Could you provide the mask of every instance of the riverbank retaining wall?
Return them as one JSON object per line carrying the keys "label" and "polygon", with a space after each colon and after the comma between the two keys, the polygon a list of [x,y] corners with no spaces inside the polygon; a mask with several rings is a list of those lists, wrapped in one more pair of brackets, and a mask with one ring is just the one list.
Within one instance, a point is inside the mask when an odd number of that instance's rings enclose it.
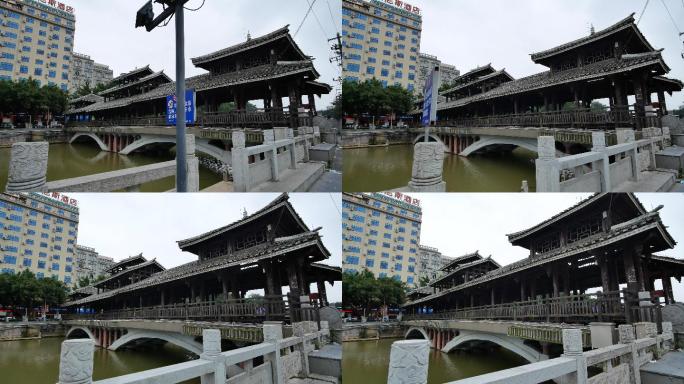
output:
{"label": "riverbank retaining wall", "polygon": [[12,131],[0,131],[0,148],[10,148],[13,144],[21,142],[40,142],[45,141],[51,144],[59,144],[68,143],[68,135],[65,131],[57,130],[45,131],[47,130],[34,130],[32,131],[22,131],[18,132]]}
{"label": "riverbank retaining wall", "polygon": [[37,339],[51,337],[65,337],[66,328],[61,324],[44,323],[46,324],[18,324],[0,325],[0,341],[10,341],[32,339]]}
{"label": "riverbank retaining wall", "polygon": [[344,131],[342,134],[342,148],[361,148],[377,146],[408,144],[412,144],[413,140],[410,133],[406,130],[394,129],[396,130],[376,130],[354,131]]}
{"label": "riverbank retaining wall", "polygon": [[373,340],[391,338],[404,338],[404,327],[397,323],[369,323],[371,324],[346,325],[341,332],[341,340],[345,342],[368,340]]}

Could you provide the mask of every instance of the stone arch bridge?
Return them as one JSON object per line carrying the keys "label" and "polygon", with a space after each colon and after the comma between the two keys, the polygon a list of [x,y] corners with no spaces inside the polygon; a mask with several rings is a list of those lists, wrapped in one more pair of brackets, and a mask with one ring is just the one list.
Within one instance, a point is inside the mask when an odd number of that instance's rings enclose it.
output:
{"label": "stone arch bridge", "polygon": [[[429,130],[429,141],[439,142],[444,145],[445,152],[467,157],[473,154],[488,151],[508,151],[519,147],[535,153],[538,151],[538,137],[550,135],[555,137],[559,156],[587,151],[592,143],[591,131],[575,129],[551,129],[535,127],[480,127],[468,128],[434,127]],[[411,129],[414,144],[425,139],[424,128]],[[607,143],[611,141],[608,137]]]}
{"label": "stone arch bridge", "polygon": [[[451,352],[458,348],[487,343],[493,344],[512,352],[528,362],[532,363],[546,360],[552,355],[553,351],[562,349],[562,327],[557,324],[527,323],[499,321],[471,321],[449,320],[413,320],[402,322],[406,330],[404,334],[406,339],[424,339],[429,341],[432,348],[447,353]],[[590,345],[590,339],[588,327],[581,327],[583,334],[583,341],[584,345]]]}
{"label": "stone arch bridge", "polygon": [[203,329],[220,329],[222,338],[237,344],[256,344],[263,341],[263,335],[262,326],[257,324],[222,324],[187,321],[169,321],[161,320],[157,321],[139,320],[68,320],[63,323],[69,327],[66,335],[66,339],[77,338],[89,338],[95,341],[96,346],[113,350],[132,344],[142,344],[152,340],[168,342],[195,354],[199,355],[202,351],[202,343],[200,339]]}

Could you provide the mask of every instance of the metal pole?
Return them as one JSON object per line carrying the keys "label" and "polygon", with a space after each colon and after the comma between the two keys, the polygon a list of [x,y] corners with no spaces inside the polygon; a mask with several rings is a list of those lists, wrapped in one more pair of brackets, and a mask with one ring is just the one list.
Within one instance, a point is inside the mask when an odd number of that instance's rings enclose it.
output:
{"label": "metal pole", "polygon": [[177,192],[187,192],[186,151],[185,139],[186,129],[186,120],[185,97],[186,88],[185,83],[184,26],[184,1],[176,1],[176,9],[175,13],[176,21],[176,94],[177,101],[176,132],[176,141],[177,167],[176,176]]}

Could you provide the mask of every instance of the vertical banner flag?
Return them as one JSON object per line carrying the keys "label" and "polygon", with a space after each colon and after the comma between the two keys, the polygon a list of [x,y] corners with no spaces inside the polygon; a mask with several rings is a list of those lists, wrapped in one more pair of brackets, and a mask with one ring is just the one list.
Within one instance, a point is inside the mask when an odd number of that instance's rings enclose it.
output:
{"label": "vertical banner flag", "polygon": [[433,106],[433,102],[432,95],[433,97],[433,92],[434,68],[430,73],[426,80],[425,86],[423,90],[423,112],[421,120],[421,124],[424,126],[428,126],[430,125]]}
{"label": "vertical banner flag", "polygon": [[[186,120],[186,124],[190,124],[195,123],[196,98],[196,94],[195,89],[187,89],[185,99]],[[176,125],[177,107],[177,98],[175,94],[173,95],[167,96],[166,106],[167,104],[167,125]]]}

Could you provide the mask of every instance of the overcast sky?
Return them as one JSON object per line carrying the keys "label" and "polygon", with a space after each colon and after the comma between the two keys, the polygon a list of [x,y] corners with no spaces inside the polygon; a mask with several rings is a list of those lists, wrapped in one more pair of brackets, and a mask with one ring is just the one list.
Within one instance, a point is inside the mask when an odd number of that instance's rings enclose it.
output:
{"label": "overcast sky", "polygon": [[[591,195],[584,194],[410,194],[420,199],[423,210],[423,220],[421,230],[421,244],[437,248],[444,254],[451,257],[457,257],[478,250],[484,257],[491,255],[501,266],[526,258],[530,252],[522,247],[513,247],[505,235],[527,229],[547,219]],[[680,243],[674,249],[658,253],[662,255],[684,259],[684,223],[681,219],[684,215],[684,194],[636,194],[647,210],[651,210],[662,204],[664,208],[660,211],[661,219],[674,239]],[[684,285],[672,279],[675,299],[679,301],[684,300]],[[657,290],[661,288],[659,279],[656,283]]]}
{"label": "overcast sky", "polygon": [[[75,44],[74,51],[88,55],[97,62],[108,65],[114,70],[114,76],[148,64],[156,71],[162,70],[175,80],[175,29],[173,20],[167,27],[148,32],[143,28],[134,29],[136,13],[147,0],[64,0],[75,8],[76,22]],[[309,8],[308,0],[206,0],[204,7],[197,12],[186,12],[186,77],[206,72],[192,65],[190,58],[210,53],[245,41],[248,32],[254,37],[264,35],[289,24],[293,36]],[[315,57],[314,65],[322,77],[318,80],[334,86],[334,80],[340,76],[339,68],[329,62],[331,51],[327,39],[334,37],[341,28],[341,0],[318,0],[295,39],[305,54]],[[330,95],[324,95],[322,101],[316,100],[321,109],[330,104],[335,91]],[[190,0],[186,7],[193,9],[199,7],[203,0]],[[155,3],[155,15],[161,13],[161,5]]]}
{"label": "overcast sky", "polygon": [[[196,255],[180,251],[175,241],[186,239],[229,224],[242,218],[243,208],[250,214],[266,206],[280,194],[260,193],[222,194],[79,194],[67,194],[79,201],[80,217],[78,244],[95,248],[101,255],[112,257],[117,261],[141,253],[148,259],[156,258],[164,267],[171,268],[197,259]],[[323,243],[333,256],[322,263],[341,266],[341,229],[340,220],[341,194],[290,194],[290,202],[311,230],[322,226]],[[341,301],[341,282],[337,282],[333,287],[326,285],[329,301]]]}
{"label": "overcast sky", "polygon": [[[496,69],[505,68],[515,79],[544,71],[546,67],[534,64],[528,54],[545,50],[588,35],[592,23],[597,31],[609,26],[633,13],[637,19],[647,1],[641,0],[600,1],[596,0],[520,0],[413,0],[412,4],[421,7],[423,15],[422,52],[438,56],[443,62],[455,65],[462,73],[481,65],[492,64]],[[663,56],[666,64],[673,70],[666,76],[682,80],[684,76],[684,61],[681,56],[683,47],[682,42],[661,0],[652,0],[649,4],[639,25],[646,38],[656,49],[664,48]],[[680,0],[664,0],[680,30],[684,30],[684,3]],[[682,92],[667,98],[668,108],[675,108],[684,103],[684,96]]]}

